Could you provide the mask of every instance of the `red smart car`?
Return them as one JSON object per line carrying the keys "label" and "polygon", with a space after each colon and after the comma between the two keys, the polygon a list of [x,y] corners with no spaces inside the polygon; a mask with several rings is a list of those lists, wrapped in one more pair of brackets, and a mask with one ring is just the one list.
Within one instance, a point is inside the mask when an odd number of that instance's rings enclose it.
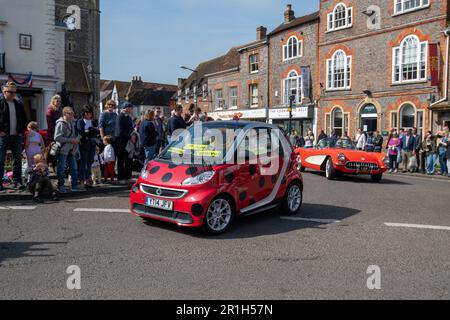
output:
{"label": "red smart car", "polygon": [[303,179],[297,168],[297,158],[291,146],[276,126],[260,123],[232,121],[228,122],[212,122],[195,125],[182,133],[153,161],[144,168],[139,179],[131,190],[130,203],[131,213],[146,220],[151,219],[163,221],[186,227],[200,227],[209,235],[222,234],[229,229],[236,215],[250,215],[281,206],[282,214],[293,215],[300,211],[303,199]]}

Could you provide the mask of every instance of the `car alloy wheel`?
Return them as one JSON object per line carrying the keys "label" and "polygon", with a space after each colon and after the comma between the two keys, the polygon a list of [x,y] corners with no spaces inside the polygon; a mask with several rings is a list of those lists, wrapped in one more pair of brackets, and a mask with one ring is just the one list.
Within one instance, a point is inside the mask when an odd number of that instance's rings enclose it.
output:
{"label": "car alloy wheel", "polygon": [[290,189],[289,191],[288,198],[288,204],[289,210],[293,212],[297,212],[299,209],[301,205],[302,201],[302,194],[299,186],[294,184]]}
{"label": "car alloy wheel", "polygon": [[224,197],[219,197],[214,200],[209,206],[205,217],[204,226],[204,230],[209,234],[220,234],[224,232],[228,229],[232,222],[234,215],[233,208],[229,200]]}

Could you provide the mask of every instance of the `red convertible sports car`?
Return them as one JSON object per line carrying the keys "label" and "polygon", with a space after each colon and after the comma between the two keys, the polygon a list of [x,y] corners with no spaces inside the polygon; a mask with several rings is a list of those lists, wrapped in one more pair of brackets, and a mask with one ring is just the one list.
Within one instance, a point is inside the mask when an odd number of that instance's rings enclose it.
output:
{"label": "red convertible sports car", "polygon": [[337,175],[341,174],[356,175],[370,175],[374,182],[381,182],[384,173],[388,170],[389,164],[389,160],[385,154],[377,153],[372,153],[356,150],[354,143],[348,139],[340,139],[336,140],[330,139],[324,139],[319,142],[315,148],[306,149],[301,147],[295,151],[298,156],[299,171],[304,172],[306,168],[318,171],[325,172],[327,179],[331,180],[335,179]]}
{"label": "red convertible sports car", "polygon": [[[303,182],[301,174],[297,169],[296,155],[284,135],[279,133],[277,126],[260,123],[230,121],[228,122],[211,122],[194,125],[179,136],[153,161],[149,162],[131,191],[130,202],[131,213],[146,220],[159,220],[185,227],[195,227],[202,228],[204,232],[210,235],[222,234],[228,230],[236,215],[249,215],[280,207],[283,214],[294,215],[300,211],[303,199]],[[250,142],[249,135],[256,133],[257,144]],[[216,162],[212,164],[213,157]]]}

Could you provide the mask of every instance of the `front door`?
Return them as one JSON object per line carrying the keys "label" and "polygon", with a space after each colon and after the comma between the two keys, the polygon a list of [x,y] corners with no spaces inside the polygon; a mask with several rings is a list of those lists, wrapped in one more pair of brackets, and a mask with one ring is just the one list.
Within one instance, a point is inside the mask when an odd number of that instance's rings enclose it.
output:
{"label": "front door", "polygon": [[378,131],[378,119],[376,118],[362,118],[361,125],[362,129],[366,132],[374,132]]}

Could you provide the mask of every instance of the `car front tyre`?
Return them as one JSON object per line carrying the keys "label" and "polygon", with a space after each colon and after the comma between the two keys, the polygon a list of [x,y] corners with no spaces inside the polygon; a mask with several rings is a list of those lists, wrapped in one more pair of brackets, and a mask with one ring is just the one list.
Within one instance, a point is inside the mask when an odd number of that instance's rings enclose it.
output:
{"label": "car front tyre", "polygon": [[382,172],[381,174],[377,174],[371,175],[371,177],[372,181],[376,183],[380,183],[382,180],[383,176]]}
{"label": "car front tyre", "polygon": [[303,196],[301,184],[297,180],[289,186],[287,190],[283,201],[282,210],[282,214],[288,216],[296,215],[300,212],[303,201]]}
{"label": "car front tyre", "polygon": [[331,158],[330,158],[327,160],[325,174],[326,172],[326,178],[329,180],[334,180],[336,177],[336,171],[333,165],[333,162]]}
{"label": "car front tyre", "polygon": [[205,234],[212,236],[219,235],[227,232],[230,228],[234,220],[235,215],[235,211],[233,203],[229,197],[223,196],[219,196],[213,200],[207,209],[203,223],[202,229]]}

